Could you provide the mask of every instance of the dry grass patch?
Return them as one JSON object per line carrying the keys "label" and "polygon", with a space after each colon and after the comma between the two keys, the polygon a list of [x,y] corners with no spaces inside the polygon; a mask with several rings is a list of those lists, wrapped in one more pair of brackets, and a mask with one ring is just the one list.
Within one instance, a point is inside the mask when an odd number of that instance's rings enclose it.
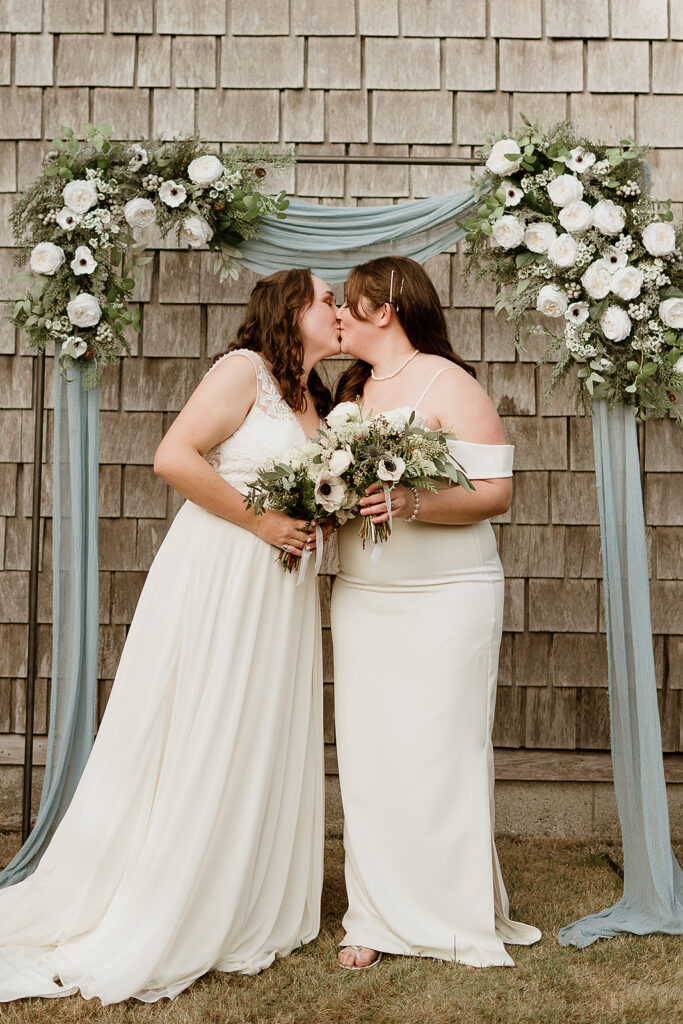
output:
{"label": "dry grass patch", "polygon": [[[683,954],[680,936],[625,937],[598,943],[586,950],[562,949],[555,940],[558,928],[583,914],[605,907],[620,897],[621,882],[603,855],[605,851],[617,860],[619,851],[613,847],[567,842],[500,840],[499,850],[515,916],[540,926],[545,936],[536,947],[511,949],[517,964],[516,970],[494,968],[472,973],[455,964],[388,956],[377,969],[356,974],[339,970],[335,964],[345,899],[341,838],[328,838],[322,928],[318,939],[254,978],[213,973],[201,979],[174,1001],[147,1005],[135,1001],[103,1008],[99,1002],[73,997],[58,1001],[30,1000],[0,1007],[1,1024],[85,1024],[346,1024],[679,1024],[683,1018]],[[16,837],[0,835],[0,862],[7,861],[16,847]]]}

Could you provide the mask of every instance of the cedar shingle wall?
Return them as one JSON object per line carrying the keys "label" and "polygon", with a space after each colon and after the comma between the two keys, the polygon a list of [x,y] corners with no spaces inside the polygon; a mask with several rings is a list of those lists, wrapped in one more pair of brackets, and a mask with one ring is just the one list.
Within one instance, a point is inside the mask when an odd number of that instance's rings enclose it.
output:
{"label": "cedar shingle wall", "polygon": [[[298,144],[302,152],[470,155],[486,128],[509,126],[522,112],[547,124],[571,114],[587,134],[612,142],[629,133],[656,147],[651,159],[658,195],[683,201],[680,149],[683,145],[683,5],[675,0],[519,0],[356,0],[107,0],[3,0],[0,17],[0,290],[7,297],[14,258],[6,216],[14,196],[39,170],[41,155],[59,124],[112,120],[121,138],[192,132],[220,143]],[[589,424],[574,418],[567,395],[542,398],[549,369],[535,366],[539,343],[516,355],[505,322],[492,316],[493,289],[462,281],[462,254],[439,255],[428,265],[448,315],[454,346],[471,361],[504,416],[508,437],[517,447],[515,496],[511,510],[496,527],[508,583],[496,734],[498,747],[597,751],[608,748],[606,668],[598,519]],[[208,254],[175,252],[170,245],[160,250],[138,292],[144,328],[133,357],[106,375],[102,388],[100,591],[101,595],[100,702],[103,707],[142,582],[180,501],[150,468],[156,444],[215,352],[226,347],[238,323],[254,276],[219,285]],[[32,361],[23,342],[4,320],[0,324],[0,734],[23,730],[32,457]],[[657,422],[645,429],[646,505],[656,653],[665,751],[681,750],[683,667],[683,446],[671,422]],[[290,192],[330,204],[379,203],[452,191],[466,181],[467,169],[304,165],[284,181]],[[50,649],[50,586],[52,413],[46,423],[37,731],[45,731]],[[326,737],[333,742],[331,649],[326,633]],[[331,577],[321,587],[327,609]],[[52,404],[49,367],[47,405]]]}

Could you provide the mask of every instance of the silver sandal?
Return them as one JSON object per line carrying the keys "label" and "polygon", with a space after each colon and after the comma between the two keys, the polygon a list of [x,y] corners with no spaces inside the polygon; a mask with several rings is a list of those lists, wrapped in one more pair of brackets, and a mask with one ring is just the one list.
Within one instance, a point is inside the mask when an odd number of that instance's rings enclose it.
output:
{"label": "silver sandal", "polygon": [[[382,953],[378,952],[376,959],[370,963],[361,966],[355,965],[349,965],[339,962],[339,966],[343,969],[354,971],[369,969],[374,967],[382,960]],[[350,947],[354,952],[357,958],[360,953],[361,949],[370,947],[366,947],[351,945]]]}

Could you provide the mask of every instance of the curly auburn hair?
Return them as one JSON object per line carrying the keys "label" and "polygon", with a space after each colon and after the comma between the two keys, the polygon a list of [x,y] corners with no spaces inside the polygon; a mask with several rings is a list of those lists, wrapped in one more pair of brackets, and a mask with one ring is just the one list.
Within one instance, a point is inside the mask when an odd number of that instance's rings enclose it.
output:
{"label": "curly auburn hair", "polygon": [[[367,320],[366,309],[375,311],[390,300],[394,313],[412,345],[421,352],[439,355],[453,362],[475,377],[475,371],[451,347],[446,320],[434,285],[421,265],[408,257],[380,257],[353,268],[346,282],[346,304],[354,319]],[[340,378],[336,393],[336,402],[353,401],[361,394],[371,371],[371,365],[358,359]]]}
{"label": "curly auburn hair", "polygon": [[[244,319],[237,331],[236,339],[226,350],[249,349],[262,355],[269,365],[272,373],[279,385],[284,399],[294,411],[301,412],[306,409],[305,384],[303,380],[304,362],[304,346],[299,324],[302,315],[314,300],[314,286],[310,269],[291,269],[277,272],[258,281],[249,298]],[[313,368],[307,382],[318,414],[323,418],[332,408],[332,395]]]}

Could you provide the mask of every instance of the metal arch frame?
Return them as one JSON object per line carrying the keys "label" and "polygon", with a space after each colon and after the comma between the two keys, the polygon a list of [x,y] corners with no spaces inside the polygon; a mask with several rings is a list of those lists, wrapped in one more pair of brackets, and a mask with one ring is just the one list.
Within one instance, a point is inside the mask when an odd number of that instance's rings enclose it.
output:
{"label": "metal arch frame", "polygon": [[[42,462],[44,418],[45,352],[36,355],[36,373],[34,377],[34,405],[35,409],[30,569],[28,601],[28,635],[24,755],[23,774],[22,843],[27,840],[31,830],[31,807],[33,764],[35,690],[37,671],[37,614],[41,519],[40,510],[40,500],[42,488]],[[481,161],[471,157],[429,157],[354,155],[323,155],[303,154],[297,156],[297,164],[440,166],[477,166]]]}

